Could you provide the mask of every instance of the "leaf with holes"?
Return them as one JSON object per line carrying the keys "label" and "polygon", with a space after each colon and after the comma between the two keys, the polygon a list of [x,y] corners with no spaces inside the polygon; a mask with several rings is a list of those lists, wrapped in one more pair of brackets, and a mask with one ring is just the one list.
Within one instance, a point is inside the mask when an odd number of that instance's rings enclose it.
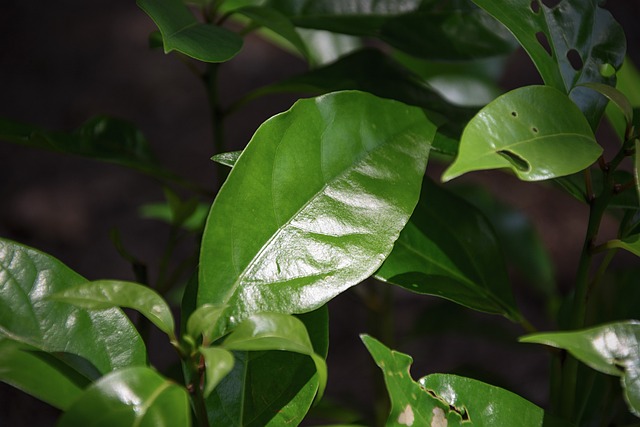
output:
{"label": "leaf with holes", "polygon": [[507,0],[498,2],[494,0],[471,0],[504,24],[515,36],[531,58],[546,84],[571,95],[571,99],[578,105],[588,119],[592,129],[596,129],[607,103],[607,99],[586,88],[574,88],[580,83],[597,82],[615,86],[615,77],[609,73],[601,73],[608,66],[617,69],[621,67],[626,49],[626,40],[623,30],[607,10],[600,7],[598,0],[563,0],[553,7],[547,7],[542,0]]}
{"label": "leaf with holes", "polygon": [[501,96],[486,106],[469,122],[462,135],[458,155],[453,163],[443,174],[442,181],[448,181],[470,171],[505,168],[512,169],[520,179],[527,181],[543,180],[571,174],[583,170],[596,161],[602,152],[587,121],[579,109],[562,92],[547,86],[529,86],[514,90]]}
{"label": "leaf with holes", "polygon": [[449,375],[434,374],[424,377],[417,382],[413,380],[409,371],[413,360],[410,356],[390,349],[372,337],[363,334],[361,338],[375,362],[382,370],[391,401],[391,411],[386,426],[416,426],[449,427],[470,425],[479,426],[539,427],[546,426],[562,426],[566,424],[550,419],[541,408],[511,392],[473,379]]}
{"label": "leaf with holes", "polygon": [[260,312],[300,313],[315,309],[345,290],[370,276],[379,266],[390,251],[416,204],[435,127],[420,109],[360,92],[335,92],[318,98],[298,101],[290,110],[270,119],[260,127],[237,161],[213,204],[203,236],[199,277],[198,304],[222,304],[228,307],[216,333],[230,329],[252,314]]}
{"label": "leaf with holes", "polygon": [[87,389],[62,416],[57,425],[61,427],[74,427],[78,426],[95,427],[103,426],[140,427],[164,426],[187,427],[191,425],[191,412],[188,394],[186,389],[163,377],[154,370],[146,367],[134,367],[116,371],[103,377]]}
{"label": "leaf with holes", "polygon": [[567,350],[576,358],[596,370],[611,375],[620,376],[625,398],[629,408],[635,415],[640,417],[640,321],[629,321],[612,323],[578,331],[542,333],[530,335],[520,338],[521,342],[546,344],[550,346]]}
{"label": "leaf with holes", "polygon": [[479,311],[501,314],[516,321],[520,317],[509,284],[506,268],[499,243],[491,226],[483,215],[470,204],[425,178],[420,199],[408,224],[403,230],[392,251],[376,274],[376,278],[398,285],[417,293],[435,295]]}

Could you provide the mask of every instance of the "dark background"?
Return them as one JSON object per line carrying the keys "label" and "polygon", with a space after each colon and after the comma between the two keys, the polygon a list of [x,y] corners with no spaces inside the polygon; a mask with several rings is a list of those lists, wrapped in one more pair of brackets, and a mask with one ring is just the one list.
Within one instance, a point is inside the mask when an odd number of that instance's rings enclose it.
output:
{"label": "dark background", "polygon": [[[35,2],[4,0],[0,6],[0,116],[56,130],[72,130],[94,115],[103,114],[124,118],[139,125],[160,160],[174,171],[209,188],[214,185],[217,167],[209,159],[213,152],[208,108],[202,85],[175,56],[148,49],[148,35],[155,27],[149,18],[130,1],[114,0]],[[160,222],[141,219],[136,212],[142,204],[163,201],[163,193],[153,180],[122,167],[0,142],[0,235],[50,253],[89,279],[133,279],[130,265],[120,257],[109,240],[109,231],[118,228],[128,249],[154,269],[167,238],[168,228]],[[423,316],[444,303],[398,291],[396,317],[400,349],[415,356],[414,378],[433,372],[475,372],[477,378],[485,375],[474,367],[482,366],[499,383],[540,404],[546,403],[546,361],[544,353],[527,346],[499,345],[480,338],[451,333],[413,339],[411,332]],[[467,178],[487,185],[499,198],[520,208],[534,221],[556,264],[558,282],[565,288],[573,276],[586,222],[586,207],[551,187],[524,184],[508,176],[481,172]],[[371,361],[357,335],[368,331],[365,309],[349,291],[332,302],[328,396],[366,410],[371,404]],[[239,57],[221,67],[222,102],[228,104],[249,90],[305,70],[305,63],[253,36],[249,36]],[[295,96],[273,96],[251,103],[240,113],[230,117],[226,126],[226,139],[231,147],[243,147],[261,122],[274,114],[289,108]],[[0,387],[0,426],[25,425],[52,425],[56,411],[2,383]],[[640,1],[618,0],[606,4],[626,31],[630,53],[638,64]],[[519,51],[512,57],[502,83],[505,89],[540,81],[526,55]],[[542,304],[527,288],[517,287],[522,308],[539,321]],[[491,329],[511,326],[498,318],[471,313],[470,322]],[[150,356],[158,365],[166,365],[171,349],[159,346],[160,356]],[[446,309],[468,315],[452,304]],[[521,331],[511,329],[514,337]]]}

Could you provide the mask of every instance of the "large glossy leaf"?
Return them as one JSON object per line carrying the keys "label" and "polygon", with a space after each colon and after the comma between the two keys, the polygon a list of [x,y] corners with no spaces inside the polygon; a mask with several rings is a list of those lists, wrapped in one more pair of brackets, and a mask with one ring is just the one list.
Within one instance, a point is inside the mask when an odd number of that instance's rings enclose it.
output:
{"label": "large glossy leaf", "polygon": [[188,394],[186,390],[147,367],[133,367],[116,371],[102,378],[87,389],[61,417],[58,424],[59,427],[74,427],[78,426],[95,427],[109,427],[113,426],[126,427],[186,427],[190,426],[191,413]]}
{"label": "large glossy leaf", "polygon": [[227,61],[236,55],[242,47],[242,38],[236,34],[224,28],[198,22],[181,0],[137,0],[138,6],[146,12],[157,25],[162,35],[165,54],[174,50],[201,61],[214,63]]}
{"label": "large glossy leaf", "polygon": [[345,2],[340,0],[318,1],[271,0],[268,4],[290,17],[296,26],[326,30],[339,33],[378,37],[390,44],[411,54],[440,60],[464,59],[510,53],[515,46],[508,32],[483,11],[466,0],[442,2],[413,0],[400,2],[392,0],[376,1],[355,1]]}
{"label": "large glossy leaf", "polygon": [[626,321],[622,322],[612,323],[578,331],[542,333],[525,336],[519,341],[533,343],[539,343],[567,350],[576,358],[592,368],[609,375],[620,376],[622,385],[629,408],[636,416],[640,417],[640,321]]}
{"label": "large glossy leaf", "polygon": [[596,161],[602,151],[596,141],[589,125],[582,113],[562,92],[547,86],[529,86],[514,90],[498,98],[486,106],[469,122],[462,135],[458,155],[455,161],[444,173],[442,179],[447,181],[470,171],[504,168],[509,168],[522,180],[530,181],[543,180],[571,174],[584,169]]}
{"label": "large glossy leaf", "polygon": [[171,178],[172,174],[160,166],[151,152],[149,145],[140,131],[132,124],[123,120],[102,116],[98,116],[89,120],[72,133],[58,132],[51,132],[35,126],[0,118],[0,139],[22,145],[50,150],[58,152],[79,155],[128,167],[159,178]]}
{"label": "large glossy leaf", "polygon": [[[306,415],[317,394],[319,383],[317,369],[311,358],[306,355],[285,351],[235,351],[236,360],[233,371],[222,380],[207,401],[210,425],[265,426],[298,425]],[[316,311],[297,316],[304,322],[316,354],[326,357],[328,342],[328,309],[324,306]]]}
{"label": "large glossy leaf", "polygon": [[7,383],[59,409],[66,410],[81,393],[88,382],[79,380],[78,375],[69,375],[67,371],[58,369],[45,361],[32,351],[33,347],[5,338],[0,338],[0,381]]}
{"label": "large glossy leaf", "polygon": [[290,110],[274,117],[260,127],[236,163],[213,204],[204,233],[201,251],[198,297],[198,304],[226,304],[229,308],[218,329],[227,330],[252,314],[264,311],[287,313],[300,313],[315,309],[343,291],[370,276],[384,260],[415,206],[435,127],[419,109],[359,92],[339,92],[316,98],[298,101]]}
{"label": "large glossy leaf", "polygon": [[102,310],[114,307],[121,307],[134,309],[142,314],[170,337],[174,339],[174,320],[170,308],[166,302],[157,292],[146,286],[130,282],[106,280],[91,282],[86,282],[66,289],[51,295],[50,299],[63,302],[91,310]]}
{"label": "large glossy leaf", "polygon": [[541,408],[511,392],[473,379],[448,375],[433,374],[423,378],[417,382],[413,380],[409,371],[413,359],[405,354],[391,350],[372,337],[364,335],[362,339],[374,360],[384,373],[385,382],[391,399],[391,411],[386,426],[429,426],[433,427],[456,426],[491,426],[528,427],[558,425],[562,424],[551,424]]}
{"label": "large glossy leaf", "polygon": [[510,290],[507,273],[501,250],[492,227],[484,216],[473,206],[425,178],[419,202],[409,222],[402,232],[391,253],[376,274],[376,278],[398,285],[415,292],[439,296],[477,310],[505,315],[515,320],[520,317]]}
{"label": "large glossy leaf", "polygon": [[133,365],[144,365],[146,361],[146,352],[143,342],[128,318],[117,308],[101,311],[88,311],[63,303],[50,300],[48,296],[87,281],[57,260],[50,256],[8,240],[0,239],[0,335],[47,352],[65,352],[75,354],[88,360],[102,373]]}
{"label": "large glossy leaf", "polygon": [[486,0],[472,0],[478,5],[502,22],[514,35],[532,59],[546,84],[567,93],[571,92],[571,97],[585,114],[594,130],[595,130],[608,100],[585,88],[572,89],[580,83],[597,82],[615,85],[615,76],[600,72],[607,64],[618,70],[623,62],[626,46],[626,39],[622,29],[609,12],[599,6],[599,0],[564,0],[552,8],[547,7],[542,0],[508,0],[504,1]]}

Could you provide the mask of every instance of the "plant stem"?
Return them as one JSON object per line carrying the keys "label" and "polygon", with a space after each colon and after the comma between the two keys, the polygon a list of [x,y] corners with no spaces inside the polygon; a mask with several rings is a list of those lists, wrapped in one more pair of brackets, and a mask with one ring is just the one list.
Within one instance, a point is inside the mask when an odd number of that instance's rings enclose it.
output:
{"label": "plant stem", "polygon": [[[214,154],[224,153],[226,150],[224,139],[224,124],[225,114],[220,104],[219,100],[218,79],[220,64],[213,63],[208,65],[203,77],[203,81],[206,87],[207,97],[210,109],[212,128],[213,126],[213,140]],[[218,186],[221,186],[226,178],[228,172],[226,168],[217,166],[217,172]]]}
{"label": "plant stem", "polygon": [[200,356],[196,359],[192,359],[187,361],[190,367],[190,380],[189,389],[192,399],[197,424],[201,427],[209,427],[208,416],[204,397],[201,386],[203,369],[200,368],[202,361]]}

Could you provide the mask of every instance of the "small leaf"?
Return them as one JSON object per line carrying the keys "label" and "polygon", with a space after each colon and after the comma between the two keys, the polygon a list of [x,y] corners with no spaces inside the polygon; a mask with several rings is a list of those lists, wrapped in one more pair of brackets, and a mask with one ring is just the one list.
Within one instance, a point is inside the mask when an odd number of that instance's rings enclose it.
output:
{"label": "small leaf", "polygon": [[83,426],[89,427],[108,426],[131,427],[144,426],[158,426],[187,427],[191,425],[191,413],[188,394],[186,390],[160,375],[155,371],[146,367],[135,367],[115,371],[103,377],[87,389],[61,417],[57,426],[62,427],[70,427]]}
{"label": "small leaf", "polygon": [[[139,213],[141,217],[149,219],[161,220],[169,224],[176,224],[178,217],[177,219],[168,203],[151,203],[140,206]],[[187,230],[194,232],[200,232],[203,230],[205,221],[209,211],[209,205],[202,203],[197,203],[192,213],[179,224],[182,227]]]}
{"label": "small leaf", "polygon": [[209,304],[204,304],[196,309],[190,316],[187,322],[187,326],[186,330],[187,334],[196,339],[202,334],[205,342],[209,343],[217,339],[212,334],[218,320],[223,313],[226,307]]}
{"label": "small leaf", "polygon": [[212,160],[218,163],[232,168],[242,153],[242,151],[233,151],[231,152],[226,152],[217,154],[211,157],[211,161]]}
{"label": "small leaf", "polygon": [[639,257],[640,257],[640,234],[636,234],[622,239],[615,239],[606,243],[607,248],[620,248],[628,251]]}
{"label": "small leaf", "polygon": [[222,348],[216,347],[211,347],[207,348],[201,347],[199,350],[204,359],[205,365],[205,384],[203,392],[205,398],[207,398],[224,377],[233,369],[234,363],[234,358],[232,353]]}
{"label": "small leaf", "polygon": [[420,199],[408,224],[403,230],[392,251],[376,274],[376,278],[401,286],[414,292],[438,296],[480,311],[504,315],[514,320],[520,318],[511,290],[501,250],[492,227],[484,216],[470,204],[425,178]]}
{"label": "small leaf", "polygon": [[67,303],[93,310],[102,310],[114,307],[124,307],[137,310],[164,332],[172,338],[174,337],[174,320],[170,308],[164,300],[157,292],[146,286],[130,282],[102,280],[103,281],[88,282],[69,288],[61,292],[51,295],[50,299]]}
{"label": "small leaf", "polygon": [[[361,338],[376,363],[383,371],[386,385],[391,401],[391,411],[386,426],[416,426],[449,427],[474,425],[483,426],[535,427],[549,426],[549,418],[541,408],[511,392],[473,379],[449,375],[434,374],[424,377],[417,382],[413,380],[409,371],[412,361],[410,356],[390,349],[370,336],[364,335]],[[565,423],[552,424],[560,427]]]}
{"label": "small leaf", "polygon": [[318,399],[322,398],[327,379],[327,371],[324,359],[316,354],[310,340],[304,324],[298,319],[289,315],[274,313],[262,313],[253,315],[241,323],[224,341],[222,346],[228,350],[245,351],[253,351],[276,350],[289,351],[310,356],[315,364],[319,377]]}
{"label": "small leaf", "polygon": [[[596,141],[588,122],[574,103],[558,90],[545,86],[529,86],[514,90],[498,98],[486,106],[469,122],[462,135],[458,155],[454,162],[443,174],[442,181],[448,181],[467,172],[487,169],[510,168],[520,179],[528,181],[544,180],[574,173],[584,169],[596,161],[602,151]],[[544,110],[538,107],[544,105]]]}
{"label": "small leaf", "polygon": [[188,56],[201,61],[214,63],[227,61],[236,55],[242,47],[242,38],[236,34],[226,29],[208,24],[199,23],[186,6],[179,0],[137,0],[138,6],[146,12],[158,26],[163,38],[165,54],[175,50]]}
{"label": "small leaf", "polygon": [[202,241],[199,277],[198,304],[224,304],[229,307],[214,334],[222,334],[252,314],[265,311],[287,313],[300,313],[315,309],[343,291],[370,276],[379,266],[389,252],[415,206],[435,128],[420,109],[355,91],[333,93],[317,98],[298,101],[289,111],[273,117],[260,127],[233,168],[212,206]]}
{"label": "small leaf", "polygon": [[612,323],[578,331],[541,333],[521,337],[520,342],[539,343],[567,350],[576,358],[592,368],[606,374],[620,376],[622,385],[627,403],[631,412],[640,418],[640,322],[634,320]]}

